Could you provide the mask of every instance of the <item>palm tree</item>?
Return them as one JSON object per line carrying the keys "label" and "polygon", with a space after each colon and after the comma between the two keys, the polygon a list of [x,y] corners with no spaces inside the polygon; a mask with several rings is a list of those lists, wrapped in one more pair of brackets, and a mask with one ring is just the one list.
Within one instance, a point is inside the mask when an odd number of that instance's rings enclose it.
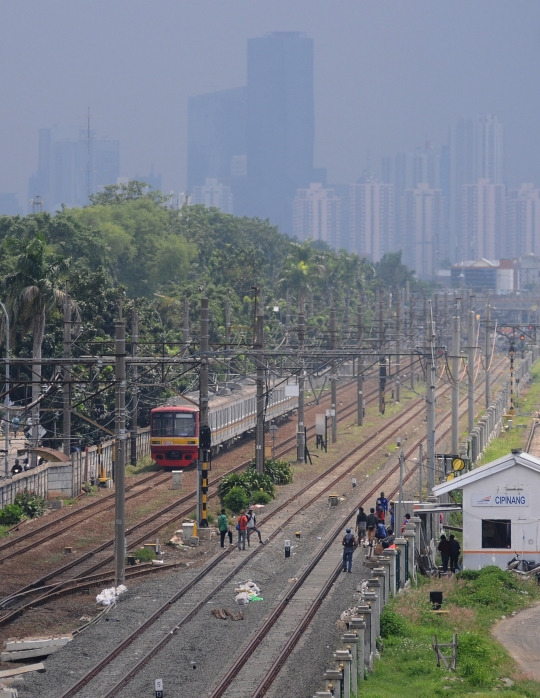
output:
{"label": "palm tree", "polygon": [[[10,315],[10,324],[14,338],[18,326],[24,335],[31,331],[33,337],[32,360],[32,416],[33,431],[32,439],[38,441],[39,405],[37,401],[40,394],[42,347],[48,311],[55,306],[63,306],[66,295],[59,285],[63,276],[69,267],[70,259],[52,257],[48,252],[45,238],[41,232],[36,232],[34,237],[11,241],[11,246],[15,254],[14,271],[6,275],[1,281],[2,289],[6,296],[6,306]],[[75,305],[75,311],[78,315],[78,310]]]}

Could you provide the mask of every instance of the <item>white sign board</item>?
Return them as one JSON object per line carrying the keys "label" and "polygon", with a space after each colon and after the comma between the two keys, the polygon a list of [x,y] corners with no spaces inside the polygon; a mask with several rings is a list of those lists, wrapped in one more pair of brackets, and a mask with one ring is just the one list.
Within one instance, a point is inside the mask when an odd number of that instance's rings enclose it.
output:
{"label": "white sign board", "polygon": [[497,507],[514,506],[529,507],[529,496],[526,494],[509,492],[511,493],[503,493],[480,495],[482,494],[472,494],[472,506],[482,506]]}
{"label": "white sign board", "polygon": [[285,385],[285,396],[288,397],[298,397],[299,395],[299,388],[298,384],[289,384]]}
{"label": "white sign board", "polygon": [[316,414],[316,435],[322,436],[326,436],[326,416],[323,414]]}

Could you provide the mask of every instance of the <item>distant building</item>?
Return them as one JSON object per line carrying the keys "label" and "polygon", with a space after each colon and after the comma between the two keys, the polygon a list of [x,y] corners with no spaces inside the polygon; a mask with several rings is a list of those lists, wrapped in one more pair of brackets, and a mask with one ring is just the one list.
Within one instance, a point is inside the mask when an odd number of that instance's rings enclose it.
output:
{"label": "distant building", "polygon": [[504,241],[506,214],[505,184],[494,184],[488,179],[480,179],[474,184],[463,185],[461,210],[462,220],[462,246],[461,255],[463,259],[475,259],[483,257],[487,259],[498,259],[504,255]]}
{"label": "distant building", "polygon": [[349,250],[365,257],[374,262],[380,261],[384,254],[394,250],[394,192],[393,185],[372,181],[354,184],[350,188],[350,205],[349,216],[350,220],[349,237]]}
{"label": "distant building", "polygon": [[506,256],[521,256],[533,254],[540,255],[540,191],[531,184],[522,184],[519,189],[509,191],[507,196],[505,248],[503,251]]}
{"label": "distant building", "polygon": [[490,290],[502,292],[516,290],[519,282],[519,262],[515,260],[490,260],[482,258],[476,261],[468,261],[452,266],[451,271],[452,288],[468,288],[480,291]]}
{"label": "distant building", "polygon": [[119,173],[119,141],[98,138],[95,131],[82,128],[53,128],[39,129],[38,170],[29,180],[28,198],[41,197],[45,211],[55,212],[64,204],[69,207],[88,205],[90,195],[96,193],[103,186],[116,183]]}
{"label": "distant building", "polygon": [[292,203],[298,189],[307,188],[313,180],[314,113],[313,60],[313,40],[298,32],[276,32],[263,37],[248,40],[247,83],[247,190],[244,213],[268,219],[286,233],[292,233]]}
{"label": "distant building", "polygon": [[312,183],[307,189],[298,189],[293,202],[293,233],[299,240],[303,241],[309,238],[326,242],[332,249],[339,249],[341,242],[341,200],[332,189],[325,188],[319,183]]}
{"label": "distant building", "polygon": [[540,286],[540,257],[532,254],[528,254],[520,258],[520,289],[532,289]]}
{"label": "distant building", "polygon": [[11,193],[0,193],[0,215],[8,215],[13,216],[18,215],[22,215],[23,211],[19,203],[19,200],[17,194]]}
{"label": "distant building", "polygon": [[188,100],[188,188],[191,192],[195,186],[203,186],[208,178],[214,178],[230,187],[232,177],[246,175],[246,87],[240,87],[199,95]]}
{"label": "distant building", "polygon": [[418,277],[422,279],[433,279],[434,271],[438,266],[439,258],[439,251],[444,230],[444,203],[441,190],[430,188],[429,183],[419,183],[415,189],[406,190],[401,202],[401,230],[406,242],[403,248],[403,260],[405,264],[415,271]]}
{"label": "distant building", "polygon": [[140,182],[144,182],[149,185],[152,189],[161,191],[162,187],[162,177],[160,173],[156,174],[154,171],[154,167],[152,166],[150,173],[146,175],[135,174],[134,179]]}
{"label": "distant building", "polygon": [[216,179],[212,178],[208,178],[203,186],[194,186],[191,196],[191,204],[202,204],[208,208],[212,207],[217,208],[224,213],[233,214],[233,195],[230,187],[222,184]]}
{"label": "distant building", "polygon": [[462,230],[463,220],[463,199],[462,194],[464,185],[473,185],[480,179],[488,179],[495,185],[502,184],[504,180],[503,157],[504,153],[503,142],[503,126],[494,115],[461,118],[450,130],[449,168],[449,188],[450,198],[449,207],[451,240],[450,247],[454,261],[470,258],[467,248],[466,231]]}

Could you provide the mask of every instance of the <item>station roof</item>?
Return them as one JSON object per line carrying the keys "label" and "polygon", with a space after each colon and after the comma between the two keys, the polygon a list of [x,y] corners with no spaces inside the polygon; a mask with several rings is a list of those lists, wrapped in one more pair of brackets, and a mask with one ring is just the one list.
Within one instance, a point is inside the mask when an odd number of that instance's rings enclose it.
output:
{"label": "station roof", "polygon": [[540,475],[540,459],[525,452],[518,454],[511,453],[496,460],[474,469],[464,475],[460,476],[436,486],[433,489],[434,496],[439,496],[454,490],[463,488],[475,482],[490,476],[512,468],[517,465],[520,465],[536,472]]}

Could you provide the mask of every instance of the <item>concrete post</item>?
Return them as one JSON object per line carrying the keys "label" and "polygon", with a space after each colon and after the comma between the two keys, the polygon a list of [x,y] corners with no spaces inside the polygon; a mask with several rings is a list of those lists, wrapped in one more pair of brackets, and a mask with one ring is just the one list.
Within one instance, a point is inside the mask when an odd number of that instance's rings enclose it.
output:
{"label": "concrete post", "polygon": [[357,643],[357,680],[362,682],[365,678],[365,670],[368,663],[366,660],[365,640],[366,622],[361,618],[353,617],[349,623],[349,627],[357,633],[358,642]]}
{"label": "concrete post", "polygon": [[404,535],[409,544],[408,549],[408,567],[409,575],[415,582],[416,580],[415,555],[415,529],[407,529],[410,525],[409,523],[404,530]]}
{"label": "concrete post", "polygon": [[389,558],[389,581],[390,595],[395,596],[397,592],[396,583],[396,566],[397,550],[393,549],[385,551],[385,556]]}
{"label": "concrete post", "polygon": [[376,640],[379,636],[380,632],[380,614],[381,610],[380,599],[380,586],[377,579],[374,586],[370,580],[370,591],[364,593],[363,598],[370,606],[372,611],[371,618],[371,651],[376,652]]}
{"label": "concrete post", "polygon": [[323,679],[326,681],[326,687],[327,691],[332,691],[332,696],[341,696],[341,690],[342,674],[339,670],[335,669],[329,669],[325,671]]}
{"label": "concrete post", "polygon": [[341,668],[343,666],[343,698],[351,698],[351,673],[352,655],[346,650],[337,650],[334,654],[334,658]]}
{"label": "concrete post", "polygon": [[402,537],[395,539],[396,551],[399,551],[400,557],[400,579],[399,588],[402,589],[404,588],[406,580],[405,573],[405,562],[406,548],[407,540]]}
{"label": "concrete post", "polygon": [[[389,601],[391,594],[391,585],[390,581],[391,573],[391,561],[389,556],[386,556],[386,550],[384,556],[378,558],[378,564],[384,574],[384,578],[385,586],[384,584],[385,593],[384,597],[385,601],[385,605]],[[374,568],[374,573],[378,574],[378,570]]]}
{"label": "concrete post", "polygon": [[380,595],[381,603],[380,608],[381,614],[384,606],[387,603],[389,595],[387,589],[387,572],[386,568],[382,566],[382,561],[378,558],[378,566],[373,569],[374,579],[378,579],[380,586],[381,593]]}
{"label": "concrete post", "polygon": [[420,517],[416,516],[411,516],[410,523],[415,525],[415,544],[416,550],[420,555],[422,551],[421,548],[421,524],[422,522]]}
{"label": "concrete post", "polygon": [[333,698],[332,694],[330,692],[326,691],[320,691],[315,694],[313,698]]}
{"label": "concrete post", "polygon": [[[356,606],[359,613],[359,618],[352,619],[350,623],[351,628],[353,620],[359,621],[364,623],[364,645],[363,643],[364,651],[364,666],[368,671],[372,671],[372,652],[371,647],[372,643],[371,636],[373,635],[372,628],[372,609],[368,604]],[[357,628],[361,633],[362,630],[358,624]]]}
{"label": "concrete post", "polygon": [[358,655],[359,639],[357,634],[353,632],[349,632],[344,634],[341,639],[344,645],[344,648],[350,653],[352,658],[351,671],[351,677],[350,681],[351,685],[351,697],[356,698],[358,694],[357,678],[358,674]]}

